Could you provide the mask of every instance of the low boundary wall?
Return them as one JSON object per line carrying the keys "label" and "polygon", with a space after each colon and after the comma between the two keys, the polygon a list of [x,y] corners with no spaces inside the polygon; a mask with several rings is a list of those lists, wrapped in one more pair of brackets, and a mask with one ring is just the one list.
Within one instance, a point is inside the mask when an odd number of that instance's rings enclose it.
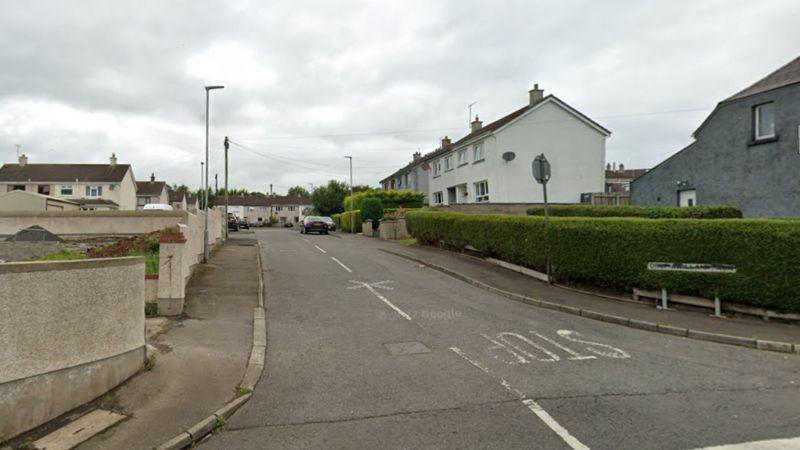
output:
{"label": "low boundary wall", "polygon": [[0,437],[10,438],[46,422],[107,392],[140,370],[145,358],[144,311],[144,259],[139,257],[50,262],[25,262],[0,264],[0,375]]}

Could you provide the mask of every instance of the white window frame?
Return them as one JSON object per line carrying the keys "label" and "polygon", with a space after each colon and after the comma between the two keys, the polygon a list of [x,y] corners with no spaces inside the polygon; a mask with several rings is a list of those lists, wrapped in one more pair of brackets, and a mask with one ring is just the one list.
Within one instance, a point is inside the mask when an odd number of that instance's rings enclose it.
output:
{"label": "white window frame", "polygon": [[63,185],[59,186],[59,192],[61,196],[72,196],[73,194],[73,186],[71,185]]}
{"label": "white window frame", "polygon": [[479,142],[474,145],[473,150],[473,162],[477,162],[481,161],[485,159],[485,154],[484,149],[483,142]]}
{"label": "white window frame", "polygon": [[451,155],[447,155],[444,159],[445,163],[445,171],[448,171],[453,169],[452,158],[452,154],[449,154]]}
{"label": "white window frame", "polygon": [[137,197],[137,206],[144,206],[151,203],[151,198],[148,196],[139,196],[141,197]]}
{"label": "white window frame", "polygon": [[86,188],[85,193],[86,191],[86,197],[102,197],[102,185],[87,185]]}
{"label": "white window frame", "polygon": [[[775,115],[774,102],[767,102],[754,106],[754,139],[757,140],[769,139],[775,137]],[[773,121],[772,122],[772,132],[769,134],[760,135],[761,122],[761,109],[768,106],[772,108]]]}
{"label": "white window frame", "polygon": [[461,149],[463,150],[459,150],[457,156],[457,160],[458,166],[460,166],[468,163],[467,158],[467,149]]}
{"label": "white window frame", "polygon": [[443,191],[438,191],[433,193],[433,197],[435,205],[436,204],[442,204],[443,202]]}
{"label": "white window frame", "polygon": [[475,198],[475,202],[489,202],[489,195],[488,180],[483,180],[474,183]]}
{"label": "white window frame", "polygon": [[442,166],[441,163],[441,159],[437,159],[434,163],[434,177],[438,176],[441,174],[441,170]]}

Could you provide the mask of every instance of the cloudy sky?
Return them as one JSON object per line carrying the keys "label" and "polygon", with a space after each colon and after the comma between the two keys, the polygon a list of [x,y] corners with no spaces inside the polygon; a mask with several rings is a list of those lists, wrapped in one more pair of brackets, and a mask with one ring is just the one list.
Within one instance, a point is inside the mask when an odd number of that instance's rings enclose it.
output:
{"label": "cloudy sky", "polygon": [[796,0],[675,0],[658,2],[635,0],[486,1],[452,0],[259,2],[246,0],[88,1],[65,2],[29,0],[6,5],[0,18],[0,162],[16,162],[17,143],[33,162],[106,162],[112,152],[132,166],[140,181],[154,172],[159,179],[198,187],[204,148],[204,84],[224,84],[226,89],[211,92],[211,174],[223,172],[222,140],[226,135],[239,145],[231,146],[230,167],[232,186],[265,191],[271,182],[280,194],[291,186],[348,178],[347,155],[354,155],[355,184],[373,184],[409,161],[414,150],[431,151],[444,134],[456,139],[468,131],[468,104],[477,101],[474,110],[486,124],[524,105],[534,81],[613,131],[606,158],[633,167],[650,167],[690,142],[690,135],[715,104],[799,55],[798,18],[800,6]]}

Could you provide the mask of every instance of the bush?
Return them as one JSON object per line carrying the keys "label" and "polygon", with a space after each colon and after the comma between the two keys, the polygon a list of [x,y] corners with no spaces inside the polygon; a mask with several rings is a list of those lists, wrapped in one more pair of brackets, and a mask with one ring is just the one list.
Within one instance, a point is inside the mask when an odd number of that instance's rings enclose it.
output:
{"label": "bush", "polygon": [[342,204],[345,211],[354,210],[361,210],[364,199],[372,197],[380,199],[384,208],[396,208],[400,207],[411,208],[419,208],[423,206],[423,202],[425,195],[424,193],[409,191],[377,190],[357,192],[353,196],[353,204],[351,208],[350,196],[346,196]]}
{"label": "bush", "polygon": [[383,205],[380,199],[375,197],[369,197],[362,200],[362,205],[361,212],[363,221],[372,221],[374,226],[375,222],[379,220],[383,217],[384,211]]}
{"label": "bush", "polygon": [[342,213],[340,218],[341,224],[340,230],[346,232],[351,232],[351,220],[354,220],[353,227],[355,232],[357,233],[362,231],[362,222],[361,213],[360,209],[355,211],[349,211]]}
{"label": "bush", "polygon": [[[707,219],[742,218],[742,212],[737,208],[729,206],[720,206],[670,207],[628,206],[582,205],[549,205],[548,210],[549,216],[574,217],[635,217],[655,219],[677,218],[690,219]],[[535,206],[527,209],[527,215],[544,216],[544,206]]]}
{"label": "bush", "polygon": [[[408,231],[422,243],[441,243],[448,247],[460,249],[469,244],[484,254],[545,272],[546,254],[550,253],[552,273],[561,283],[589,283],[603,287],[628,290],[632,288],[657,289],[664,287],[677,293],[713,298],[716,290],[723,300],[777,311],[800,312],[800,293],[796,288],[800,283],[800,222],[788,220],[700,220],[621,218],[552,218],[548,228],[549,243],[545,236],[544,219],[540,217],[497,215],[474,215],[421,211],[406,213]],[[682,262],[734,264],[738,273],[722,275],[654,272],[647,270],[647,262]]]}
{"label": "bush", "polygon": [[330,216],[332,220],[333,220],[337,227],[337,228],[341,229],[341,215],[343,214],[334,214]]}

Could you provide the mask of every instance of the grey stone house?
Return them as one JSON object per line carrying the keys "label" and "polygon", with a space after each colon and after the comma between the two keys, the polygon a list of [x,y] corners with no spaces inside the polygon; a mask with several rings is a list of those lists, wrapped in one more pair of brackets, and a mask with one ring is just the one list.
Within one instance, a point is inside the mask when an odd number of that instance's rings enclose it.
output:
{"label": "grey stone house", "polygon": [[720,102],[712,112],[693,134],[694,142],[670,157],[631,183],[631,202],[635,205],[669,206],[728,205],[739,207],[746,217],[767,217],[800,216],[800,145],[798,141],[800,130],[800,56],[753,85]]}

